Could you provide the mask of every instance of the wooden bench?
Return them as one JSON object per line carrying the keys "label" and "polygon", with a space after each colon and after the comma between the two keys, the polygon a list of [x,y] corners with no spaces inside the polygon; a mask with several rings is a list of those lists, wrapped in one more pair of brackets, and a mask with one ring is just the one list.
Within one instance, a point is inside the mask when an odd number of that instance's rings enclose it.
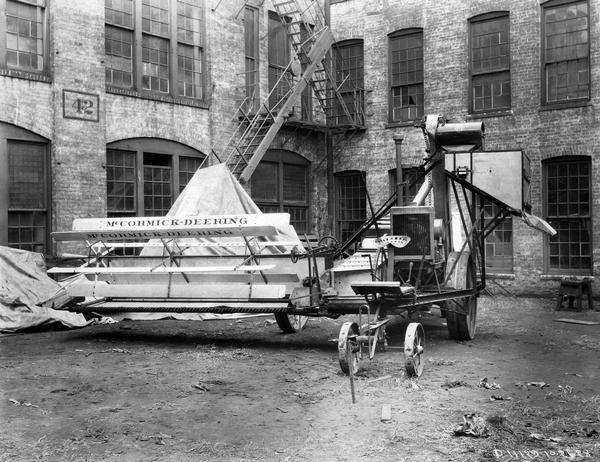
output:
{"label": "wooden bench", "polygon": [[582,311],[582,300],[585,295],[587,298],[587,308],[593,311],[592,286],[593,279],[589,278],[563,278],[561,281],[557,301],[556,310],[561,310],[564,299],[568,298],[568,309],[572,310],[574,305],[574,301],[577,300],[577,311]]}
{"label": "wooden bench", "polygon": [[[144,306],[155,312],[160,305],[162,311],[195,311],[210,312],[212,306],[217,313],[233,309],[240,312],[278,310],[287,307],[290,293],[300,280],[298,271],[306,265],[293,265],[290,256],[292,252],[303,252],[303,246],[295,235],[282,234],[279,230],[289,227],[289,214],[251,214],[245,215],[178,217],[141,217],[86,219],[74,220],[72,231],[51,233],[56,242],[83,241],[88,249],[88,259],[83,265],[51,268],[48,273],[58,275],[84,275],[85,279],[66,284],[65,289],[70,296],[101,299],[104,303],[90,302],[80,305],[73,311],[116,311],[119,306],[125,311],[144,311]],[[137,256],[120,255],[119,250],[132,248],[142,252]],[[185,254],[194,249],[200,249],[200,254]],[[211,248],[209,254],[203,253],[202,247]],[[128,239],[139,239],[135,243]]]}

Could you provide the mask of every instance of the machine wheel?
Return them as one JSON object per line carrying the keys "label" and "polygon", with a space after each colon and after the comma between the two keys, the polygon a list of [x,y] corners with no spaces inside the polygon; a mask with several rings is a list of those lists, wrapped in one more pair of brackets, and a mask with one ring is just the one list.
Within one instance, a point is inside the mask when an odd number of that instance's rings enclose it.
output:
{"label": "machine wheel", "polygon": [[[449,309],[446,314],[447,325],[450,338],[462,341],[474,339],[476,328],[477,304],[477,296],[469,296],[456,301],[452,301],[448,304],[450,309],[454,305],[460,305],[467,314],[458,313]],[[472,267],[472,262],[470,258],[466,267],[465,282],[465,289],[471,289],[474,285]]]}
{"label": "machine wheel", "polygon": [[407,328],[405,336],[404,350],[405,364],[405,368],[408,375],[418,377],[422,374],[424,365],[423,358],[425,343],[425,336],[423,326],[419,323],[410,323]]}
{"label": "machine wheel", "polygon": [[351,370],[353,375],[358,371],[359,365],[359,349],[356,341],[347,337],[359,334],[359,328],[357,323],[353,322],[345,322],[341,327],[338,339],[338,347],[339,361],[342,372],[349,375]]}
{"label": "machine wheel", "polygon": [[284,312],[277,312],[274,314],[278,327],[285,333],[296,333],[303,330],[308,320],[308,316],[294,315],[289,315]]}

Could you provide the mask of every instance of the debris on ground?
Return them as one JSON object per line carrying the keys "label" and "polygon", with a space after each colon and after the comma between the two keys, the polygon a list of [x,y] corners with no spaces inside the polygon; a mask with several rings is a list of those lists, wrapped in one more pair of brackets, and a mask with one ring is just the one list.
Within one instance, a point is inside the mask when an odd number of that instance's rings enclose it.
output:
{"label": "debris on ground", "polygon": [[490,436],[488,428],[483,418],[474,414],[465,414],[463,417],[463,423],[454,429],[454,435],[459,436],[488,437]]}
{"label": "debris on ground", "polygon": [[531,433],[529,436],[530,439],[538,441],[548,441],[558,443],[563,441],[563,438],[555,437],[547,437],[544,435],[540,433]]}
{"label": "debris on ground", "polygon": [[192,387],[197,389],[201,391],[209,391],[209,388],[205,385],[201,383],[196,383],[198,384],[192,384]]}
{"label": "debris on ground", "polygon": [[373,379],[367,381],[367,384],[369,384],[385,380],[392,378],[392,376],[390,375],[387,375]]}
{"label": "debris on ground", "polygon": [[455,388],[460,387],[468,387],[469,385],[468,383],[462,380],[459,380],[449,381],[448,380],[441,385],[442,388],[447,389]]}
{"label": "debris on ground", "polygon": [[588,321],[575,319],[567,318],[562,318],[558,319],[554,319],[555,322],[571,323],[575,324],[588,325],[600,325],[600,322],[592,321]]}
{"label": "debris on ground", "polygon": [[485,377],[480,379],[479,383],[479,387],[488,389],[493,390],[501,388],[497,383],[489,383],[487,377]]}
{"label": "debris on ground", "polygon": [[526,386],[540,387],[538,388],[543,389],[544,387],[548,387],[550,386],[548,383],[544,382],[530,382],[526,384],[528,385]]}
{"label": "debris on ground", "polygon": [[11,398],[9,400],[13,405],[18,406],[31,407],[38,408],[40,407],[29,402],[23,401],[19,401],[15,399]]}
{"label": "debris on ground", "polygon": [[490,399],[491,401],[502,400],[512,400],[512,398],[507,396],[506,397],[501,395],[491,395]]}
{"label": "debris on ground", "polygon": [[283,413],[288,413],[289,411],[283,408],[279,407],[276,408],[276,409]]}
{"label": "debris on ground", "polygon": [[386,404],[382,406],[381,413],[381,422],[389,422],[392,420],[391,411],[391,406],[388,404]]}
{"label": "debris on ground", "polygon": [[125,349],[119,348],[112,348],[110,349],[97,351],[85,352],[85,351],[81,349],[77,349],[74,351],[78,352],[83,353],[86,355],[84,356],[89,356],[93,354],[112,353],[113,353],[131,354],[131,351]]}

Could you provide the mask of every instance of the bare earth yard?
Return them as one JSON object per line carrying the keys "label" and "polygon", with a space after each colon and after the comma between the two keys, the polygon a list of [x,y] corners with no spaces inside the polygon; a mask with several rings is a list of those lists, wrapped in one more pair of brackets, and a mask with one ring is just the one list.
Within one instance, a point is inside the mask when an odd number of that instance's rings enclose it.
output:
{"label": "bare earth yard", "polygon": [[[502,297],[479,298],[478,334],[474,342],[449,341],[443,319],[434,314],[422,317],[427,340],[424,375],[414,380],[404,374],[402,349],[405,325],[396,317],[388,327],[390,349],[364,361],[355,382],[357,403],[352,405],[349,378],[340,372],[335,341],[341,324],[351,318],[311,320],[303,333],[282,335],[270,316],[234,321],[189,322],[168,320],[97,325],[73,331],[49,331],[0,336],[0,460],[219,461],[242,460],[289,461],[389,461],[600,460],[600,325],[583,325],[554,322],[558,317],[600,322],[600,312],[553,312],[555,300]],[[476,413],[489,431],[489,437],[455,436],[453,430],[463,422],[463,415]],[[380,412],[384,406],[391,406],[391,420],[383,423]],[[494,390],[478,386],[482,378],[501,387]]]}

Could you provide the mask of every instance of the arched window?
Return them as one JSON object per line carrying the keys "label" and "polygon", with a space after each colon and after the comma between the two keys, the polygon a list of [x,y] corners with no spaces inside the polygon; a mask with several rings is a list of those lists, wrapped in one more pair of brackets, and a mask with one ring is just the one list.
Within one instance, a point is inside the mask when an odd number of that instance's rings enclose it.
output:
{"label": "arched window", "polygon": [[172,141],[150,138],[136,138],[113,142],[107,145],[106,160],[107,184],[107,213],[108,217],[121,216],[161,216],[166,214],[176,198],[186,185],[195,172],[203,163],[205,155],[192,148]]}
{"label": "arched window", "polygon": [[262,211],[271,213],[280,212],[289,213],[291,222],[299,234],[310,232],[309,195],[309,178],[310,162],[303,157],[290,151],[280,150],[269,150],[257,167],[251,178],[251,196]]}
{"label": "arched window", "polygon": [[43,253],[49,253],[49,237],[51,217],[49,150],[49,141],[41,136],[15,126],[0,122],[0,245]]}
{"label": "arched window", "polygon": [[590,274],[592,267],[591,196],[591,163],[589,157],[575,156],[566,156],[546,160],[543,164],[544,206],[544,217],[554,228],[558,233],[554,236],[547,238],[545,248],[546,272],[557,274]]}

